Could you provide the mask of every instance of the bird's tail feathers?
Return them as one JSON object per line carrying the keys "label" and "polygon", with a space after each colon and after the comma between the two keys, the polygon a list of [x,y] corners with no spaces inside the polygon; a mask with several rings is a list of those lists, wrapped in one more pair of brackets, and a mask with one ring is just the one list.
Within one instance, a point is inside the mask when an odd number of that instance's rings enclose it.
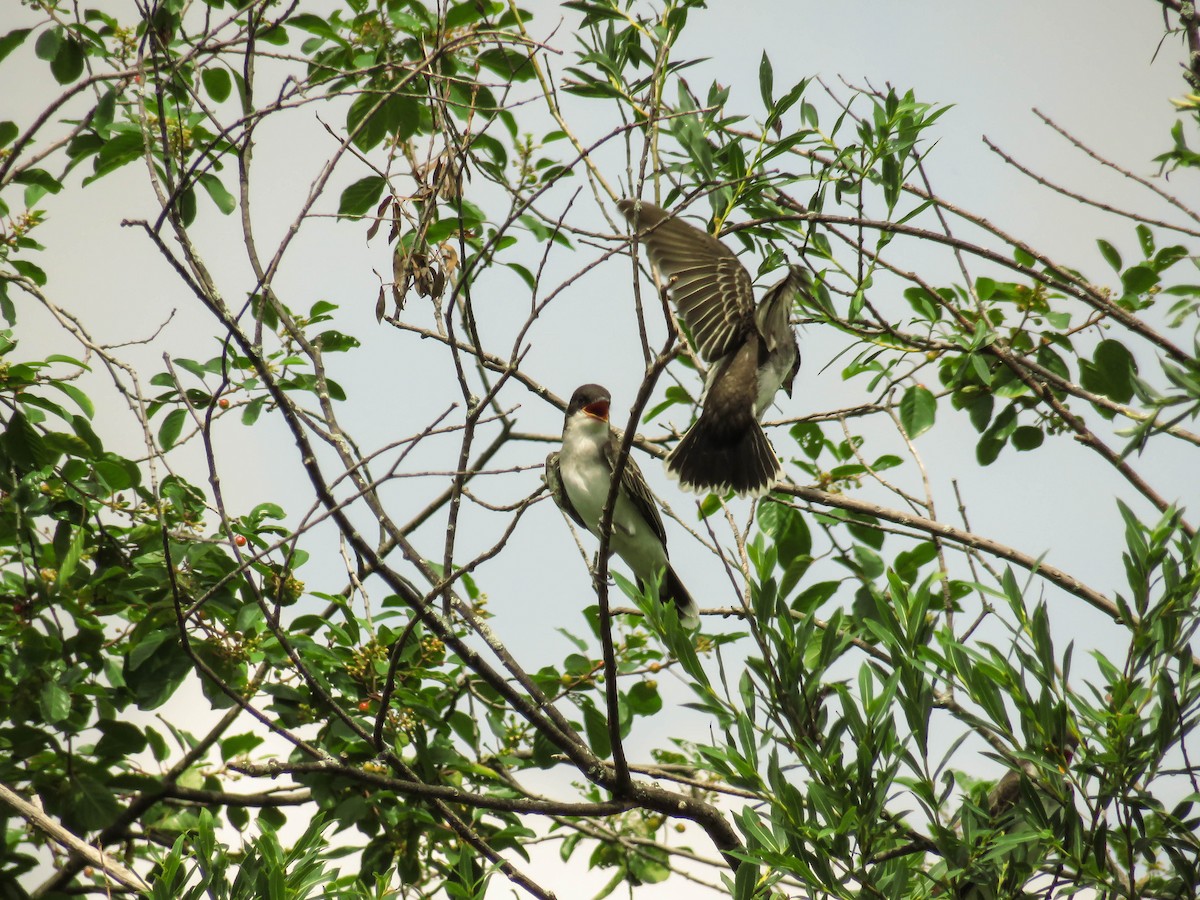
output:
{"label": "bird's tail feathers", "polygon": [[[696,629],[700,623],[699,608],[677,574],[668,561],[665,570],[661,570],[661,579],[658,583],[657,597],[661,603],[674,605],[682,625],[688,629]],[[650,586],[642,576],[637,577],[637,587],[644,594],[649,592]]]}
{"label": "bird's tail feathers", "polygon": [[673,602],[678,612],[680,621],[684,628],[691,629],[697,628],[700,624],[700,619],[698,606],[669,563],[666,568],[660,591],[660,597],[665,602]]}
{"label": "bird's tail feathers", "polygon": [[718,429],[702,414],[665,459],[667,475],[678,480],[682,489],[699,493],[725,493],[731,490],[740,496],[760,496],[768,492],[782,475],[782,469],[769,440],[756,420],[730,438],[729,434]]}

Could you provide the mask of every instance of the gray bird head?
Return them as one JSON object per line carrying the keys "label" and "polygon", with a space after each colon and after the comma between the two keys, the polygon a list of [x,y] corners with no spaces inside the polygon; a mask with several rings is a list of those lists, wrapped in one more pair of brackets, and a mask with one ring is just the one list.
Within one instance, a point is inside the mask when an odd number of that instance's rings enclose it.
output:
{"label": "gray bird head", "polygon": [[591,418],[604,422],[608,422],[611,396],[608,390],[602,386],[595,384],[585,384],[576,389],[565,412],[568,419],[580,412]]}

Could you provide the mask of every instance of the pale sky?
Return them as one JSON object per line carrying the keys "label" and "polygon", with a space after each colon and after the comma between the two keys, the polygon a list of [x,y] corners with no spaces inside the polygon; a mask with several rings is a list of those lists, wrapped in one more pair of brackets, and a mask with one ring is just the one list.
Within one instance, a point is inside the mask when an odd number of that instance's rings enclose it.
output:
{"label": "pale sky", "polygon": [[[804,76],[915,89],[919,100],[954,106],[935,127],[939,143],[927,157],[934,190],[1070,264],[1106,274],[1093,242],[1099,236],[1132,253],[1134,228],[1039,187],[1003,163],[983,145],[983,134],[1036,171],[1071,188],[1166,219],[1171,214],[1140,189],[1092,162],[1033,116],[1036,107],[1101,153],[1145,177],[1156,172],[1150,159],[1167,148],[1174,111],[1167,98],[1185,93],[1177,62],[1184,54],[1173,38],[1153,58],[1162,36],[1162,15],[1154,3],[1021,0],[989,4],[927,0],[847,3],[716,1],[693,14],[675,55],[710,57],[686,76],[699,92],[714,78],[733,88],[730,108],[758,115],[758,62],[764,49],[773,60],[777,92]],[[205,359],[216,353],[209,322],[137,230],[117,227],[120,220],[149,214],[143,170],[133,166],[80,192],[75,186],[45,204],[51,218],[37,236],[48,248],[40,263],[50,274],[49,292],[106,342],[150,335],[175,310],[174,318],[151,347],[129,350],[147,378],[161,367],[161,353]],[[957,524],[949,478],[957,478],[975,530],[1039,555],[1106,591],[1122,584],[1119,521],[1104,465],[1072,444],[1031,455],[1007,451],[987,470],[974,467],[974,431],[949,412],[917,446],[934,474],[941,518]],[[376,270],[390,278],[390,250],[381,237],[365,246],[363,229],[345,225],[301,233],[275,285],[294,309],[324,298],[341,305],[346,324],[367,346],[335,375],[351,395],[344,422],[365,447],[379,446],[413,430],[454,399],[457,391],[433,386],[405,399],[422,360],[443,360],[438,348],[373,322]],[[506,551],[475,574],[489,596],[494,628],[531,672],[572,649],[554,629],[580,630],[579,604],[588,603],[589,579],[558,511],[544,502],[528,514]],[[563,398],[583,382],[598,381],[612,389],[614,421],[623,422],[642,372],[631,304],[618,308],[629,288],[614,281],[629,270],[609,266],[583,279],[548,312],[525,368]],[[261,243],[271,247],[293,215],[331,141],[318,127],[294,117],[260,140],[258,209]],[[252,433],[234,424],[222,430],[223,482],[236,511],[289,495],[300,473],[293,446],[281,429],[264,420]],[[864,401],[865,382],[842,383],[829,336],[811,327],[799,333],[804,361],[792,399],[778,398],[781,417]],[[208,210],[198,235],[231,301],[250,286],[235,217],[225,220]],[[717,562],[670,523],[672,559],[702,606],[729,604],[728,587]],[[660,678],[669,704],[653,722],[638,721],[627,751],[639,759],[666,734],[683,735],[700,720],[676,706],[689,698]],[[574,48],[570,21],[557,28],[556,3],[534,2],[532,32],[566,53],[554,66],[561,72]],[[522,430],[557,433],[561,413],[516,387],[502,397],[519,404]],[[0,118],[27,117],[57,86],[43,83],[4,93]],[[691,500],[673,489],[652,460],[642,462],[653,487],[685,520],[694,521]],[[1181,489],[1185,461],[1181,455],[1154,458],[1154,474],[1164,488]],[[533,489],[539,473],[530,470],[499,490],[489,482],[479,491],[490,499],[512,500]],[[948,281],[958,277],[943,253],[927,256],[917,247],[908,265]],[[507,450],[497,465],[538,464],[550,446],[528,444]],[[494,280],[496,295],[479,301],[525,308],[519,280]],[[38,315],[21,310],[27,355],[72,350],[40,343],[28,330]],[[478,530],[463,533],[467,546],[488,546],[502,525],[480,518]],[[611,123],[578,118],[585,105],[569,101],[565,109],[582,133],[605,133]],[[0,33],[30,20],[29,10],[7,3],[0,11]],[[432,493],[434,487],[406,482],[391,494],[398,510],[411,509],[411,492]],[[347,162],[323,206],[333,211],[340,188],[365,174]],[[573,874],[579,897],[600,888],[608,872]],[[548,272],[562,278],[593,257],[556,257]],[[557,849],[538,850],[533,873],[556,871]],[[679,882],[638,890],[637,897],[678,897]],[[418,531],[418,544],[440,559],[440,534]],[[336,571],[321,585],[320,570],[307,574],[311,588],[336,590]],[[1182,196],[1195,196],[1194,174],[1169,185]],[[429,320],[424,300],[413,297],[406,316]],[[109,431],[117,449],[135,454],[138,444]],[[415,455],[432,469],[450,466],[436,453]],[[16,56],[3,69],[11,86]],[[595,206],[587,190],[578,203]]]}

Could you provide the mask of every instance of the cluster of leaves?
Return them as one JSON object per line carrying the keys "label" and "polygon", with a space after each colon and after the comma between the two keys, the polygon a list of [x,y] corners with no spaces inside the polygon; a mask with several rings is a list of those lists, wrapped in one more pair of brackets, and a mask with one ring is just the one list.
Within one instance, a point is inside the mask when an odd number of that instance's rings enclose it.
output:
{"label": "cluster of leaves", "polygon": [[[346,395],[306,354],[353,350],[358,339],[327,327],[333,306],[319,301],[302,317],[255,293],[245,311],[279,343],[256,361],[230,348],[203,363],[179,357],[150,383],[160,389],[141,412],[150,465],[107,451],[92,427],[91,387],[77,386],[88,366],[66,356],[9,364],[15,341],[5,332],[1,458],[3,498],[3,696],[8,702],[1,739],[8,761],[0,781],[34,797],[72,832],[113,841],[134,821],[157,840],[178,842],[154,889],[171,893],[197,875],[178,860],[196,855],[214,859],[213,818],[188,791],[221,792],[225,779],[204,771],[214,746],[222,765],[255,749],[262,735],[216,731],[202,738],[171,726],[168,734],[132,712],[160,710],[192,674],[214,710],[257,701],[289,729],[311,724],[329,712],[295,684],[297,644],[311,661],[304,671],[335,690],[337,703],[359,716],[380,692],[370,648],[391,647],[398,632],[365,639],[356,618],[331,634],[326,617],[300,622],[293,638],[281,640],[279,613],[297,602],[306,586],[295,576],[308,554],[289,545],[281,507],[269,503],[212,524],[211,496],[173,474],[155,477],[170,450],[197,433],[207,438],[214,420],[233,405],[247,427],[277,403],[263,385],[339,401]],[[198,186],[227,214],[238,204],[220,173],[235,158],[250,121],[222,125],[214,111],[232,99],[244,110],[252,99],[235,53],[249,41],[280,48],[294,31],[316,34],[303,48],[311,63],[304,88],[357,97],[346,114],[346,129],[363,152],[434,129],[430,94],[465,119],[481,111],[512,127],[512,117],[480,82],[471,87],[463,73],[499,70],[507,82],[519,60],[501,42],[489,48],[470,36],[478,28],[511,26],[503,4],[463,3],[442,20],[420,4],[392,2],[385,13],[358,3],[350,21],[297,13],[284,24],[267,19],[263,3],[224,10],[237,40],[223,49],[206,46],[209,35],[182,2],[165,2],[149,18],[124,25],[107,12],[45,4],[46,26],[13,30],[0,41],[0,60],[31,39],[68,98],[93,98],[71,129],[58,170],[23,160],[32,138],[13,122],[0,122],[2,216],[18,189],[28,211],[11,221],[0,248],[9,270],[0,284],[1,312],[16,325],[10,286],[42,288],[49,279],[30,256],[43,248],[28,234],[40,223],[39,201],[62,191],[75,167],[91,163],[84,185],[146,158],[167,194],[164,214],[185,229],[196,219]],[[453,849],[422,806],[351,803],[356,787],[315,778],[314,801],[376,838],[363,852],[362,882],[399,866],[407,882],[421,881],[432,857],[478,890],[486,880],[471,851]],[[463,691],[451,675],[436,689],[401,682],[395,696],[408,712],[385,723],[401,747],[419,739],[422,753],[444,753],[453,732],[478,749],[479,735],[472,717],[447,714]],[[272,832],[286,821],[278,806],[266,802],[253,819],[261,834],[230,887],[234,896],[267,896],[321,874],[279,854]],[[6,820],[5,890],[36,864],[29,850],[45,841]],[[468,218],[460,201],[455,217],[429,220],[419,240],[433,243],[480,228],[483,214]],[[366,759],[344,722],[333,718],[320,736],[323,745]],[[369,197],[362,184],[343,195],[343,214],[371,204],[383,188],[380,180]],[[230,804],[224,816],[239,831],[251,827],[250,805]],[[204,873],[198,891],[221,883],[226,862]],[[481,134],[478,143],[504,162],[503,145]],[[438,659],[395,659],[436,673]],[[492,847],[514,842],[492,828]],[[440,49],[429,59],[424,48],[432,37]],[[438,724],[426,744],[422,722]],[[293,102],[298,93],[279,97],[276,109]],[[503,13],[509,22],[480,22]]]}
{"label": "cluster of leaves", "polygon": [[[612,113],[629,158],[654,156],[663,204],[707,196],[715,228],[758,259],[762,275],[801,252],[822,278],[801,312],[850,348],[842,375],[874,398],[859,409],[775,431],[791,483],[762,503],[743,542],[744,626],[692,640],[662,606],[616,576],[642,615],[609,619],[595,607],[564,661],[527,675],[490,633],[479,587],[452,541],[470,470],[473,428],[510,377],[547,396],[513,357],[488,355],[470,293],[486,269],[507,267],[536,295],[554,296],[516,249],[530,235],[545,253],[582,246],[568,221],[544,213],[559,184],[594,162],[566,125],[515,4],[461,0],[438,12],[416,0],[353,0],[322,14],[263,2],[165,0],[135,22],[46,0],[44,24],[0,37],[0,62],[29,41],[75,108],[45,158],[33,150],[37,129],[0,121],[0,314],[16,329],[16,296],[44,299],[50,279],[35,261],[42,209],[86,162],[85,184],[146,161],[163,208],[145,230],[214,318],[219,350],[209,359],[174,358],[148,398],[116,374],[147,452],[137,460],[107,450],[96,433],[89,366],[64,354],[17,363],[15,329],[0,337],[0,702],[0,783],[32,797],[85,845],[127,844],[154,897],[394,896],[396,888],[481,898],[498,871],[538,897],[547,893],[513,867],[541,831],[561,839],[561,858],[613,871],[606,890],[666,880],[674,868],[671,815],[698,821],[724,856],[716,868],[727,892],[745,900],[787,893],[1015,896],[1039,875],[1122,895],[1196,896],[1200,792],[1184,744],[1200,713],[1200,677],[1191,647],[1199,619],[1200,545],[1186,516],[1149,489],[1127,460],[1150,440],[1197,440],[1181,427],[1200,405],[1200,367],[1174,336],[1195,325],[1200,289],[1176,278],[1190,251],[1139,223],[1134,263],[1103,238],[1097,244],[1120,286],[1106,289],[912,184],[943,108],[891,90],[822,97],[809,80],[781,88],[764,54],[755,117],[727,85],[696,91],[684,77],[700,61],[674,58],[674,45],[704,2],[680,0],[651,13],[617,0],[571,1],[581,44],[561,89]],[[247,240],[254,277],[236,310],[217,294],[189,237],[205,196],[224,214],[250,203],[247,158],[263,118],[315,103],[342,116],[337,144],[365,167],[332,205],[339,218],[392,248],[394,326],[410,292],[429,298],[447,351],[445,377],[462,385],[462,465],[416,522],[447,506],[445,558],[425,559],[379,501],[373,458],[341,429],[334,402],[347,400],[324,355],[362,349],[330,302],[288,306],[271,283],[285,246],[265,265]],[[1148,520],[1121,506],[1128,591],[1101,596],[1061,576],[1064,603],[1093,603],[1125,642],[1125,658],[1088,646],[1095,674],[1073,674],[1074,646],[1055,639],[1040,561],[934,521],[934,507],[887,483],[915,468],[854,423],[884,421],[901,447],[948,423],[947,409],[966,412],[981,465],[1070,436],[1095,449],[1158,511]],[[337,541],[308,543],[311,521],[289,526],[284,506],[254,498],[244,514],[172,472],[179,444],[198,438],[211,461],[215,423],[239,407],[244,428],[272,415],[289,427],[320,511],[337,525]],[[688,688],[710,736],[661,745],[634,783],[617,759],[639,719],[663,712],[657,676],[669,668]],[[921,238],[967,255],[987,274],[939,288],[889,262],[897,238]],[[216,719],[204,735],[150,721],[193,675]],[[32,873],[45,839],[7,818],[0,862],[8,879]],[[524,136],[513,85],[539,86],[559,128]],[[570,767],[582,803],[554,803],[523,783],[522,775]],[[646,423],[698,396],[698,375],[681,360]],[[341,541],[355,558],[336,587],[308,585],[311,552],[335,559]],[[1012,775],[1005,792],[963,771],[982,749]],[[970,245],[934,224],[946,212],[985,232],[989,244]],[[266,60],[297,66],[268,92],[253,73]],[[291,779],[288,790],[235,791],[242,775]],[[51,893],[87,877],[76,854],[50,882]],[[858,499],[874,488],[904,498],[904,512]],[[361,536],[347,508],[381,525],[377,546]],[[319,812],[294,842],[279,837],[302,810]],[[427,585],[415,588],[387,557],[396,550]],[[357,589],[370,578],[387,595],[372,610]],[[1194,165],[1180,129],[1169,165]],[[295,224],[299,228],[328,185],[319,178]],[[337,457],[331,478],[314,436]],[[241,847],[220,843],[221,826],[240,834]],[[700,504],[711,523],[724,498]],[[504,672],[474,649],[484,641]]]}
{"label": "cluster of leaves", "polygon": [[[729,782],[773,799],[765,811],[742,811],[748,856],[765,865],[774,881],[790,874],[811,885],[852,880],[886,896],[904,896],[921,890],[909,857],[928,852],[940,861],[924,874],[931,884],[962,892],[971,884],[985,896],[1014,896],[1040,872],[1057,871],[1058,884],[1120,885],[1123,871],[1148,872],[1138,888],[1153,896],[1193,896],[1197,851],[1191,835],[1200,819],[1195,793],[1168,804],[1174,790],[1171,764],[1199,709],[1192,648],[1198,624],[1194,606],[1200,570],[1196,539],[1183,533],[1177,511],[1148,527],[1123,508],[1127,524],[1126,568],[1135,603],[1117,594],[1122,614],[1134,623],[1125,659],[1092,650],[1101,677],[1071,679],[1074,642],[1061,649],[1052,636],[1046,603],[1031,604],[1010,569],[988,599],[1007,609],[1014,624],[1003,642],[966,643],[938,610],[979,585],[938,585],[938,575],[912,557],[932,559],[932,544],[918,545],[875,580],[889,586],[868,614],[816,617],[813,593],[833,593],[837,585],[812,587],[786,603],[795,559],[804,560],[799,514],[779,506],[763,523],[776,544],[757,547],[754,626],[763,656],[750,659],[736,697],[709,706],[726,727],[722,744],[699,748]],[[996,748],[1012,774],[997,789],[954,766],[962,738],[945,749],[935,735],[958,724],[990,735],[1020,736],[1023,743]],[[896,786],[902,784],[929,824],[921,830],[893,812]],[[805,774],[802,785],[783,774],[794,759]],[[788,558],[789,543],[800,555]]]}
{"label": "cluster of leaves", "polygon": [[[3,492],[0,545],[3,586],[0,625],[5,719],[0,734],[7,762],[0,779],[36,794],[45,808],[78,834],[99,832],[113,824],[121,809],[118,797],[146,788],[146,780],[129,766],[131,758],[147,752],[160,763],[172,755],[172,743],[187,747],[187,736],[130,721],[130,711],[159,709],[193,669],[181,649],[174,605],[172,579],[187,579],[189,596],[205,596],[212,629],[209,650],[227,647],[219,632],[235,632],[234,613],[242,605],[234,560],[226,547],[201,535],[205,507],[201,493],[181,479],[169,475],[151,492],[138,463],[105,449],[92,427],[93,403],[75,382],[87,367],[64,355],[33,362],[9,362],[16,347],[8,331],[3,341],[5,377],[1,395],[6,423],[0,446],[0,488]],[[4,868],[15,875],[30,869],[34,859],[11,844]]]}
{"label": "cluster of leaves", "polygon": [[[910,857],[930,852],[941,861],[923,874],[944,889],[971,880],[1014,892],[1037,872],[1061,866],[1069,881],[1128,889],[1128,871],[1143,889],[1169,896],[1188,885],[1196,864],[1194,795],[1171,809],[1169,766],[1195,722],[1193,659],[1189,643],[1196,624],[1195,600],[1161,584],[1138,612],[1117,595],[1109,613],[1130,630],[1131,658],[1118,662],[1093,649],[1103,676],[1068,683],[1072,650],[1054,647],[1046,607],[1032,604],[1009,570],[989,584],[948,573],[941,543],[920,539],[886,553],[879,518],[855,508],[812,517],[826,534],[828,551],[817,551],[803,515],[775,503],[759,508],[766,541],[751,544],[753,633],[761,655],[723,700],[696,686],[712,716],[724,726],[723,743],[697,748],[726,781],[771,801],[763,812],[742,811],[747,858],[766,865],[769,882],[792,874],[807,885],[864,884],[889,897],[921,890]],[[1175,275],[1190,253],[1182,244],[1161,245],[1149,225],[1136,225],[1137,260],[1128,265],[1109,241],[1097,242],[1119,285],[1109,290],[992,228],[999,251],[919,228],[941,204],[974,228],[987,223],[946,205],[910,179],[922,162],[921,143],[942,112],[907,95],[858,91],[828,122],[803,81],[777,99],[769,59],[760,66],[761,120],[752,128],[730,110],[730,88],[713,83],[707,95],[669,77],[687,64],[662,62],[690,7],[681,3],[653,29],[601,2],[576,3],[591,30],[586,65],[572,69],[574,92],[617,102],[656,136],[666,205],[702,189],[719,230],[731,209],[752,222],[731,234],[770,268],[778,266],[785,243],[826,264],[824,291],[804,310],[816,320],[860,340],[844,378],[863,378],[910,440],[936,427],[939,409],[962,409],[979,436],[976,461],[989,466],[1006,446],[1029,452],[1064,434],[1104,448],[1090,417],[1113,423],[1118,446],[1106,454],[1114,464],[1198,411],[1194,341],[1200,289]],[[940,760],[929,757],[939,719],[1002,740],[1005,762],[1020,772],[1026,801],[1050,795],[1060,801],[1050,819],[1037,802],[1035,826],[1016,829],[987,803],[987,789],[951,767],[962,738]],[[910,314],[889,312],[894,285],[884,251],[897,234],[928,236],[977,257],[980,267],[1017,274],[936,288],[913,275],[903,292]],[[902,461],[892,453],[864,459],[861,436],[830,439],[825,426],[805,421],[790,429],[798,451],[792,465],[823,489],[850,492]],[[1160,666],[1193,684],[1183,689],[1174,679],[1149,731],[1117,738],[1108,717],[1080,694],[1110,695],[1117,672],[1141,687]],[[1167,581],[1186,593],[1197,574],[1192,531],[1176,511],[1162,506],[1163,521],[1145,526],[1127,512],[1129,556],[1146,558],[1144,532],[1178,544]],[[953,623],[968,597],[980,597],[985,617],[1007,621],[1006,640],[974,646]],[[1132,653],[1149,623],[1145,610],[1161,608],[1184,616],[1150,655]],[[1156,851],[1117,826],[1141,808],[1154,809],[1151,831],[1173,849]],[[917,797],[928,831],[889,811],[894,779]],[[857,273],[829,238],[856,247],[841,225],[865,226],[877,236],[857,246]],[[826,556],[852,573],[850,579],[806,583],[815,558]],[[1100,771],[1119,758],[1140,772],[1117,790]],[[672,385],[656,413],[695,394]],[[1088,763],[1063,750],[1081,734]],[[1185,330],[1182,349],[1157,328]],[[1061,786],[1071,755],[1076,760],[1071,790]],[[782,774],[792,768],[804,773],[801,787]],[[933,366],[940,390],[921,381]],[[802,171],[778,172],[781,157]],[[817,610],[831,600],[832,613],[822,622]],[[803,203],[790,195],[807,182]],[[637,72],[655,66],[659,81]]]}

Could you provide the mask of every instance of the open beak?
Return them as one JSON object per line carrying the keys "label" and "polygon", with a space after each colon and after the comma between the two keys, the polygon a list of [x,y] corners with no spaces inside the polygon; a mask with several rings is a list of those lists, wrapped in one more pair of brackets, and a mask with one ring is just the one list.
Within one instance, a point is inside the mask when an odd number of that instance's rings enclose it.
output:
{"label": "open beak", "polygon": [[607,422],[609,417],[609,411],[610,403],[606,400],[598,400],[583,407],[583,411],[592,418]]}

